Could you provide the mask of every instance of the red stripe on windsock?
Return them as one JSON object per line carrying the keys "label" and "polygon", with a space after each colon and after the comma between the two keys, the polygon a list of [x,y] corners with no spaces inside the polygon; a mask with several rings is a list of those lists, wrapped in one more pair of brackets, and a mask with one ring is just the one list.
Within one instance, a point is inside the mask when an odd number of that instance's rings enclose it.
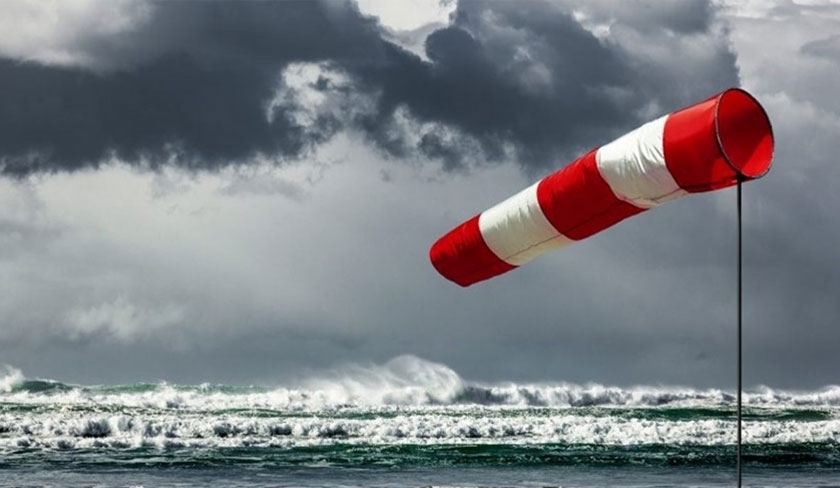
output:
{"label": "red stripe on windsock", "polygon": [[439,273],[448,279],[462,286],[466,286],[512,270],[515,266],[508,264],[495,255],[486,244],[481,234],[478,223],[479,215],[458,226],[435,242],[430,251],[430,258],[433,265]]}
{"label": "red stripe on windsock", "polygon": [[618,199],[604,180],[597,168],[596,159],[597,150],[593,150],[563,169],[543,179],[538,185],[537,194],[540,206],[548,221],[561,233],[572,240],[581,240],[645,209],[640,208]]}
{"label": "red stripe on windsock", "polygon": [[772,157],[773,143],[772,131],[766,114],[756,100],[742,90],[731,89],[702,102],[672,113],[666,121],[663,139],[663,148],[667,168],[679,186],[689,192],[702,192],[724,188],[735,185],[739,179],[748,180],[760,177],[768,171]]}

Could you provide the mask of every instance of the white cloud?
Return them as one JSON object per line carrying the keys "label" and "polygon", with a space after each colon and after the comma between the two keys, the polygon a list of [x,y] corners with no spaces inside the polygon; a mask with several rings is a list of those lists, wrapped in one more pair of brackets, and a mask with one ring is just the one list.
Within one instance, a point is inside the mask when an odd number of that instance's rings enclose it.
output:
{"label": "white cloud", "polygon": [[150,3],[138,0],[87,0],[65,1],[10,0],[0,2],[0,56],[36,62],[49,65],[76,66],[99,69],[112,67],[105,64],[115,60],[100,59],[101,51],[116,48],[111,43],[118,43],[119,36],[136,30],[151,18],[153,8]]}
{"label": "white cloud", "polygon": [[357,0],[358,7],[363,15],[376,17],[383,28],[383,38],[411,52],[424,60],[428,61],[425,51],[425,41],[429,34],[436,30],[448,26],[450,17],[457,7],[457,0],[405,0],[397,2],[386,0]]}
{"label": "white cloud", "polygon": [[329,63],[314,63],[296,62],[289,64],[281,71],[274,95],[266,104],[266,117],[269,122],[273,122],[279,110],[285,109],[285,114],[291,118],[294,123],[304,129],[316,125],[321,117],[326,116],[342,122],[375,111],[376,94],[367,94],[358,90],[350,76],[344,71]]}
{"label": "white cloud", "polygon": [[743,7],[737,2],[727,2],[726,19],[731,26],[730,38],[738,57],[738,65],[743,86],[760,97],[784,92],[787,96],[819,106],[823,109],[840,113],[840,99],[834,96],[836,80],[840,78],[840,65],[828,58],[810,53],[807,45],[824,44],[829,48],[832,36],[840,31],[840,4],[826,4],[822,7],[811,7],[781,0],[760,3],[768,8],[774,9],[775,14],[766,16]]}
{"label": "white cloud", "polygon": [[357,0],[357,5],[362,13],[369,16],[377,17],[381,25],[393,31],[410,31],[418,29],[429,24],[444,24],[448,23],[449,16],[455,9],[458,3],[454,0],[403,0],[399,1],[385,0]]}
{"label": "white cloud", "polygon": [[107,338],[126,343],[131,342],[138,337],[151,336],[163,329],[171,328],[181,323],[184,319],[184,311],[183,307],[170,303],[160,307],[137,306],[125,296],[121,295],[112,300],[85,308],[77,308],[69,311],[66,318],[69,329],[69,338],[74,339],[84,338],[92,336],[103,335]]}

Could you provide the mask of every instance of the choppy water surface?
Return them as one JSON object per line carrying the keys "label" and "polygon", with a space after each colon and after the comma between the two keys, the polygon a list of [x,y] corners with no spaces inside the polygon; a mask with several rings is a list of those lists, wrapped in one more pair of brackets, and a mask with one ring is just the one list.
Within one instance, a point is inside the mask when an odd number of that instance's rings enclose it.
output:
{"label": "choppy water surface", "polygon": [[[290,387],[179,386],[164,384],[81,386],[28,378],[10,368],[0,384],[0,486],[388,486],[731,486],[736,438],[733,392],[659,387],[612,388],[599,385],[547,384],[481,384],[465,382],[446,367],[406,356],[381,367],[357,368]],[[785,392],[767,388],[745,394],[745,481],[760,486],[840,486],[840,386],[809,392]]]}

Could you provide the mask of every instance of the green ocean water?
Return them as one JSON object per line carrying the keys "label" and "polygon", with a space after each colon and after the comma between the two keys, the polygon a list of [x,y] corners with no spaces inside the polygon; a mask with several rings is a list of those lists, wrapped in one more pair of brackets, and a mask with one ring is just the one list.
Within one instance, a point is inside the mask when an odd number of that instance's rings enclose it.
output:
{"label": "green ocean water", "polygon": [[[734,395],[724,390],[677,387],[615,387],[558,383],[530,384],[465,382],[447,368],[415,359],[386,369],[356,370],[286,386],[173,385],[162,383],[87,386],[27,378],[12,370],[0,382],[0,486],[464,486],[730,486],[734,485],[736,424]],[[840,487],[840,387],[830,386],[819,390],[794,392],[761,388],[745,392],[743,477],[747,486]]]}

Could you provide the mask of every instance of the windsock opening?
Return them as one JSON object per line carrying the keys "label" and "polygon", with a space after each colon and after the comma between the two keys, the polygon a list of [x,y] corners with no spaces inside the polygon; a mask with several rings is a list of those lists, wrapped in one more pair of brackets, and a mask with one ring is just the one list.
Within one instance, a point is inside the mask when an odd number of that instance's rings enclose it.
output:
{"label": "windsock opening", "polygon": [[742,89],[731,89],[722,93],[718,101],[715,120],[715,127],[718,143],[726,161],[744,179],[753,179],[761,177],[769,171],[773,154],[774,143],[771,125],[768,116],[756,99]]}

